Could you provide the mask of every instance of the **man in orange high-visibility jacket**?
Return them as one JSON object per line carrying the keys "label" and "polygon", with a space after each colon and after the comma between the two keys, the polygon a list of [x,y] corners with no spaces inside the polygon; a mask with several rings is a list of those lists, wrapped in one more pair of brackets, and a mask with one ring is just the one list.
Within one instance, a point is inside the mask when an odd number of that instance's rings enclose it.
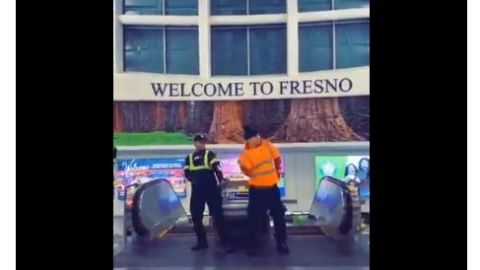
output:
{"label": "man in orange high-visibility jacket", "polygon": [[259,223],[263,221],[268,209],[269,210],[274,222],[275,237],[277,246],[277,252],[285,254],[289,253],[289,249],[286,243],[285,207],[281,201],[280,194],[277,184],[280,179],[281,154],[277,148],[270,142],[260,137],[259,133],[253,127],[244,126],[244,137],[246,141],[245,148],[239,159],[239,164],[243,173],[249,177],[249,189],[248,218],[249,230],[251,237],[249,248],[249,254],[253,255],[255,251],[257,237],[256,236]]}

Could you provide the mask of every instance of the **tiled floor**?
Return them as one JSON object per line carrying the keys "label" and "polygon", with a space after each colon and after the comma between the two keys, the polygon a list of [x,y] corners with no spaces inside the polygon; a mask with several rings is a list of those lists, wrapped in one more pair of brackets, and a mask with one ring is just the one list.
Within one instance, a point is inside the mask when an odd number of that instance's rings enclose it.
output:
{"label": "tiled floor", "polygon": [[369,254],[359,248],[354,250],[349,254],[341,254],[332,241],[323,236],[291,235],[288,240],[291,251],[289,255],[278,255],[271,242],[267,242],[261,249],[258,255],[254,257],[247,256],[244,250],[238,250],[231,254],[227,254],[216,248],[212,238],[210,241],[210,249],[199,252],[191,252],[190,247],[195,243],[195,238],[187,236],[177,237],[167,237],[146,245],[128,245],[126,249],[115,257],[115,269],[136,270],[156,270],[217,269],[263,269],[267,270],[274,269],[297,270],[352,270],[369,269]]}

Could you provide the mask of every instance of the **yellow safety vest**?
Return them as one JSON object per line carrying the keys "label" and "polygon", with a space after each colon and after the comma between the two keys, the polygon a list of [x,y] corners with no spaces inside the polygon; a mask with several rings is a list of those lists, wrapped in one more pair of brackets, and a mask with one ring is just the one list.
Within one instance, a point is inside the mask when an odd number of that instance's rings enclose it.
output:
{"label": "yellow safety vest", "polygon": [[202,165],[195,166],[193,159],[193,153],[189,155],[189,164],[188,164],[183,168],[190,171],[208,170],[212,170],[212,164],[220,161],[219,159],[215,158],[208,162],[208,158],[209,150],[206,150],[204,156],[204,161]]}

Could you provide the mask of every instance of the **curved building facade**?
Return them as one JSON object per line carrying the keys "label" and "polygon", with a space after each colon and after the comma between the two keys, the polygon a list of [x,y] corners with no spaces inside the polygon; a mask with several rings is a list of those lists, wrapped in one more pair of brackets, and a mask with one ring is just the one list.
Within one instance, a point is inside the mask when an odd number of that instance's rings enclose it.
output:
{"label": "curved building facade", "polygon": [[186,144],[190,135],[197,132],[209,133],[212,143],[225,144],[242,142],[241,125],[248,124],[256,126],[262,134],[280,143],[313,142],[369,141],[369,1],[361,0],[131,0],[114,0],[114,98],[115,130],[120,136],[155,132],[159,134],[157,144]]}

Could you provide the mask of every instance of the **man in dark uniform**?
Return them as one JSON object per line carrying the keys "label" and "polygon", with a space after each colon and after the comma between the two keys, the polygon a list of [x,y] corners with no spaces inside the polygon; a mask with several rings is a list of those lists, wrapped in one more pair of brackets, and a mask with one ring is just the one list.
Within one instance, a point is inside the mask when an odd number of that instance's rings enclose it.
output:
{"label": "man in dark uniform", "polygon": [[222,207],[222,199],[220,185],[222,182],[227,181],[224,177],[220,169],[220,160],[216,158],[215,153],[206,149],[206,143],[207,139],[206,135],[196,135],[194,138],[194,144],[196,151],[188,156],[185,161],[185,166],[184,170],[186,179],[191,182],[192,188],[192,192],[190,200],[190,210],[195,231],[197,238],[197,244],[191,249],[195,251],[206,249],[208,246],[205,229],[203,225],[203,215],[206,203],[208,204],[209,210],[213,217],[215,226],[219,235],[222,247],[228,252],[232,251],[225,234],[223,210]]}

